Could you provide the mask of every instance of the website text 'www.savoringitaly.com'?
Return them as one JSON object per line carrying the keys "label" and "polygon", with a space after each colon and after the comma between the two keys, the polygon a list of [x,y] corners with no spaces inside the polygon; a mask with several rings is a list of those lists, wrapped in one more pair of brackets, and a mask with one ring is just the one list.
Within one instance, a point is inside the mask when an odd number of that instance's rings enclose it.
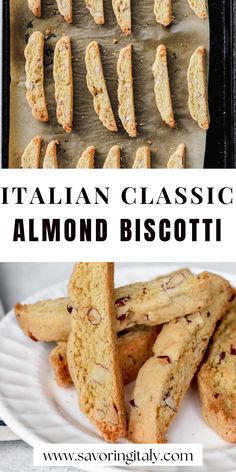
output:
{"label": "website text 'www.savoringitaly.com'", "polygon": [[201,466],[203,454],[202,445],[198,444],[169,444],[147,445],[119,444],[115,445],[93,444],[46,444],[34,446],[34,466],[56,466],[75,465],[92,466],[150,466]]}

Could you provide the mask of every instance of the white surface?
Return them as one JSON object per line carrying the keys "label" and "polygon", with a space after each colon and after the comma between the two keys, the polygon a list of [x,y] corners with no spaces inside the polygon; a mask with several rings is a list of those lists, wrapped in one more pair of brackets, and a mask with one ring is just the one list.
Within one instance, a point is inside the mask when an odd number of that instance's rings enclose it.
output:
{"label": "white surface", "polygon": [[[37,442],[66,442],[70,443],[89,442],[102,442],[94,428],[80,412],[77,405],[75,390],[65,390],[58,388],[53,378],[48,362],[49,346],[33,342],[24,336],[15,321],[13,311],[0,323],[0,375],[1,379],[0,390],[0,413],[9,426],[23,439],[31,445]],[[205,452],[204,457],[206,470],[210,470],[235,471],[236,451],[219,437],[202,421],[199,402],[194,385],[184,400],[181,410],[170,429],[169,442],[188,442],[192,443],[203,442]],[[116,268],[116,284],[123,284],[143,279],[148,279],[159,273],[167,273],[170,267],[151,264],[147,265],[121,265]],[[30,298],[30,302],[41,298],[59,296],[65,294],[65,284],[60,284]],[[236,286],[236,277],[231,274],[225,274],[230,279]]]}

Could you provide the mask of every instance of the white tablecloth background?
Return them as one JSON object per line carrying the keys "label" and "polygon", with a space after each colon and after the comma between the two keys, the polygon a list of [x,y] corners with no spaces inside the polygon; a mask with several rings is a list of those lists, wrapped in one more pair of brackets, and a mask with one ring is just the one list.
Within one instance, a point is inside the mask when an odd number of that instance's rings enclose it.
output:
{"label": "white tablecloth background", "polygon": [[[49,263],[47,264],[43,263],[39,264],[31,263],[25,264],[9,263],[0,263],[0,295],[5,311],[8,312],[17,301],[21,301],[36,292],[48,286],[55,284],[64,280],[68,280],[73,264]],[[55,472],[77,470],[73,467],[33,467],[32,462],[32,448],[22,441],[0,442],[0,456],[1,460],[0,467],[0,472]],[[236,264],[213,264],[199,263],[199,266],[211,271],[222,271],[236,273]],[[194,470],[200,471],[201,468],[181,468],[177,471],[187,472],[187,470],[194,472]],[[165,470],[169,471],[174,468],[165,468]],[[188,264],[180,264],[180,266],[184,266]]]}

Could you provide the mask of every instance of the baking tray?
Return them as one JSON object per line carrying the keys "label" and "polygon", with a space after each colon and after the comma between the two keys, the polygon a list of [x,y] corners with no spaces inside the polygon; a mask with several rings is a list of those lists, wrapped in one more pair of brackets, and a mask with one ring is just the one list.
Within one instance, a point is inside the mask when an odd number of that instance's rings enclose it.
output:
{"label": "baking tray", "polygon": [[[235,117],[236,109],[236,93],[235,89],[236,81],[235,50],[236,38],[236,0],[208,0],[209,5],[210,33],[210,61],[209,84],[209,102],[211,117],[211,125],[207,134],[207,138],[204,165],[205,168],[236,168],[236,157],[235,153],[236,135],[236,121]],[[3,51],[2,84],[3,88],[2,113],[2,167],[8,168],[9,130],[10,66],[9,1],[3,0],[3,39],[2,43]]]}

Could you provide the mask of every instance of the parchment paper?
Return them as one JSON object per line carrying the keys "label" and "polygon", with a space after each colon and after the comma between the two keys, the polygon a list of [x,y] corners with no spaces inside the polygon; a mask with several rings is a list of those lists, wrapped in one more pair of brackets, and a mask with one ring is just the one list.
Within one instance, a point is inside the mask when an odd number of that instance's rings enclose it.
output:
{"label": "parchment paper", "polygon": [[[94,145],[96,149],[96,167],[102,167],[110,146],[118,144],[122,146],[122,167],[132,167],[136,149],[140,146],[150,144],[152,155],[152,167],[165,167],[171,154],[182,141],[187,144],[187,167],[202,168],[205,149],[206,134],[191,118],[188,110],[187,71],[190,57],[196,48],[201,45],[209,51],[209,22],[198,18],[190,8],[186,0],[173,0],[174,23],[170,28],[166,29],[156,23],[153,11],[153,0],[133,0],[132,14],[133,32],[131,38],[127,38],[117,25],[112,9],[111,0],[104,0],[106,21],[104,26],[97,26],[85,7],[84,0],[74,0],[74,25],[67,25],[58,12],[55,0],[42,0],[42,19],[35,19],[29,11],[26,0],[10,0],[11,12],[11,89],[10,124],[10,167],[19,167],[22,152],[32,138],[37,134],[41,134],[44,142],[43,157],[46,144],[52,139],[58,138],[61,144],[59,150],[59,168],[75,167],[82,152],[88,145]],[[51,33],[45,43],[45,73],[46,91],[50,120],[49,124],[43,124],[34,120],[25,97],[24,49],[29,35],[36,30],[44,32],[48,29]],[[74,128],[71,134],[64,133],[56,121],[53,76],[53,55],[55,43],[63,34],[68,34],[72,38],[73,52],[74,98]],[[86,84],[85,51],[87,44],[92,40],[98,40],[101,47],[102,61],[113,108],[119,127],[119,133],[112,133],[104,128],[94,111],[92,99]],[[117,115],[117,81],[116,66],[119,50],[131,41],[133,45],[133,67],[136,113],[139,135],[137,139],[128,137],[122,127]],[[155,103],[152,65],[155,59],[156,47],[162,42],[168,47],[168,60],[174,110],[178,128],[174,130],[163,124]]]}

